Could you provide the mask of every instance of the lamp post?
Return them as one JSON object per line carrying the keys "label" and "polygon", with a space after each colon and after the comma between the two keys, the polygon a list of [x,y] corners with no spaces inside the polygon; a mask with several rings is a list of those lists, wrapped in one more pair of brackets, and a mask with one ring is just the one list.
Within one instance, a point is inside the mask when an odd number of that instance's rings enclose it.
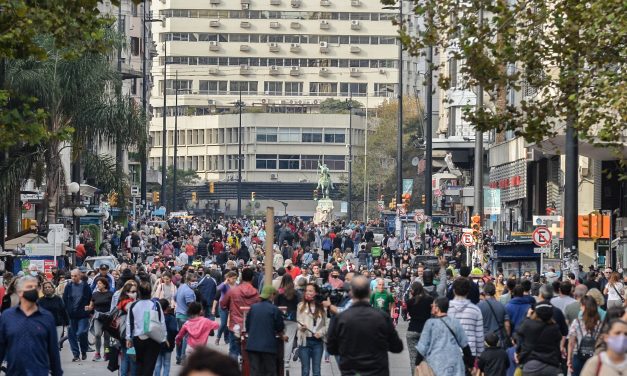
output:
{"label": "lamp post", "polygon": [[164,42],[164,56],[163,95],[163,110],[162,114],[163,118],[162,135],[162,165],[161,172],[162,178],[161,191],[160,198],[165,208],[166,199],[166,195],[167,155],[167,150],[166,146],[167,142],[167,129],[166,125],[167,115],[167,59],[167,38]]}
{"label": "lamp post", "polygon": [[242,100],[242,96],[241,85],[239,88],[239,100],[234,103],[238,108],[239,117],[238,138],[238,169],[237,192],[237,217],[240,218],[241,216],[242,185],[242,122],[242,108],[244,104]]}
{"label": "lamp post", "polygon": [[172,202],[172,210],[175,211],[177,210],[177,186],[178,152],[177,153],[178,145],[178,94],[179,90],[178,85],[178,72],[176,70],[174,88],[175,86],[175,112],[174,135],[173,166],[173,176],[172,189],[173,193]]}
{"label": "lamp post", "polygon": [[72,217],[72,221],[73,235],[71,241],[71,245],[74,250],[76,246],[76,237],[80,231],[80,217],[84,216],[88,213],[87,209],[80,205],[80,184],[76,182],[71,182],[68,186],[68,191],[71,195],[71,206],[62,209],[62,214],[67,217]]}
{"label": "lamp post", "polygon": [[352,111],[353,107],[352,100],[352,93],[350,97],[347,101],[347,105],[349,112],[349,126],[348,149],[348,166],[349,170],[348,191],[348,222],[350,223],[352,220],[352,162],[353,158],[352,153]]}

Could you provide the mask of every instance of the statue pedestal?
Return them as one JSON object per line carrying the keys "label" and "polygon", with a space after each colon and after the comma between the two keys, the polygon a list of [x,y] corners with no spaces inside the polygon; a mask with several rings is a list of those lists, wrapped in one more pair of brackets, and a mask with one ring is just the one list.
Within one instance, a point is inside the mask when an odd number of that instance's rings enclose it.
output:
{"label": "statue pedestal", "polygon": [[334,218],[333,212],[334,208],[333,201],[327,198],[319,199],[317,205],[313,220],[315,224],[319,224],[325,222],[330,223]]}

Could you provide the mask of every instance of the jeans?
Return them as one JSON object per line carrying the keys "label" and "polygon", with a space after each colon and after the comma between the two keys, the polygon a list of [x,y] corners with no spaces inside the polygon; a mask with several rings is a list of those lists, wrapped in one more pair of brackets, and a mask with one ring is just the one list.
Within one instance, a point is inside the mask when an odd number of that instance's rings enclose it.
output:
{"label": "jeans", "polygon": [[[70,323],[68,331],[68,334],[71,350],[74,356],[74,357],[78,357],[82,354],[86,354],[88,347],[88,342],[89,318],[83,318],[81,319],[70,319]],[[78,348],[80,343],[80,349]]]}
{"label": "jeans", "polygon": [[136,376],[153,376],[155,366],[161,350],[161,344],[149,338],[144,340],[143,340],[138,337],[133,337],[133,342],[136,352]]}
{"label": "jeans", "polygon": [[239,356],[241,355],[241,339],[236,337],[232,331],[229,331],[229,356],[237,361]]}
{"label": "jeans", "polygon": [[250,376],[277,376],[277,358],[276,354],[250,351],[249,350],[248,355],[250,367]]}
{"label": "jeans", "polygon": [[228,311],[219,307],[218,307],[220,319],[220,326],[218,330],[216,340],[219,340],[223,333],[225,343],[229,343],[229,331],[227,327],[228,313]]}
{"label": "jeans", "polygon": [[298,327],[297,323],[295,321],[291,321],[285,320],[285,327],[284,334],[288,337],[288,341],[284,345],[284,361],[289,361],[292,357],[292,351],[295,346],[295,335],[297,331]]}
{"label": "jeans", "polygon": [[122,345],[120,351],[121,355],[120,364],[120,376],[136,376],[136,363],[131,357],[126,354],[127,349],[125,346],[125,340],[122,340]]}
{"label": "jeans", "polygon": [[299,353],[301,364],[301,376],[309,376],[311,368],[313,376],[321,376],[321,365],[323,349],[323,343],[320,339],[316,339],[312,337],[307,337],[305,346],[300,346]]}
{"label": "jeans", "polygon": [[419,340],[420,333],[411,331],[407,331],[406,336],[407,346],[409,354],[410,368],[411,372],[415,371],[416,366],[415,364],[417,355],[417,351],[416,346]]}
{"label": "jeans", "polygon": [[109,347],[110,337],[108,332],[104,332],[102,323],[95,318],[92,323],[92,333],[95,338],[96,353],[101,355],[101,348],[103,347],[102,340],[104,335],[104,347],[105,349]]}
{"label": "jeans", "polygon": [[171,358],[172,352],[161,351],[157,360],[155,367],[154,376],[169,376],[170,369],[171,365]]}
{"label": "jeans", "polygon": [[573,371],[570,376],[579,376],[582,370],[585,363],[586,363],[587,359],[581,357],[576,354],[573,354],[572,365]]}
{"label": "jeans", "polygon": [[[187,344],[186,337],[184,337],[181,343],[181,345],[177,345],[176,348],[176,357],[177,363],[181,361],[184,357],[185,351]],[[180,331],[183,325],[187,320],[187,316],[182,315],[178,314],[176,317],[178,328],[179,332]]]}

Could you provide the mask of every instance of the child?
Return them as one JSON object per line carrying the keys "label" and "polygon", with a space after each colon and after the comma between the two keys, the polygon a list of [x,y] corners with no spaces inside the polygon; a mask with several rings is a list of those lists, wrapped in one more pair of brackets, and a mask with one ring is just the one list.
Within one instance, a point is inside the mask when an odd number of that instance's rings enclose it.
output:
{"label": "child", "polygon": [[[171,360],[171,355],[175,347],[175,338],[178,332],[177,322],[172,310],[167,299],[160,299],[159,302],[165,315],[165,320],[167,335],[167,341],[161,345],[161,350],[157,359],[154,374],[154,376],[169,376]],[[162,368],[164,372],[161,372]]]}
{"label": "child", "polygon": [[484,352],[479,356],[478,367],[481,372],[481,375],[492,376],[505,376],[509,365],[509,359],[506,351],[498,346],[498,336],[493,333],[488,333],[485,337],[485,343],[486,347]]}
{"label": "child", "polygon": [[219,328],[219,324],[216,322],[206,318],[202,314],[202,307],[200,303],[196,302],[191,302],[188,307],[188,314],[189,318],[181,328],[175,339],[177,345],[180,345],[186,334],[187,336],[187,342],[186,355],[192,352],[197,347],[206,347],[211,332]]}

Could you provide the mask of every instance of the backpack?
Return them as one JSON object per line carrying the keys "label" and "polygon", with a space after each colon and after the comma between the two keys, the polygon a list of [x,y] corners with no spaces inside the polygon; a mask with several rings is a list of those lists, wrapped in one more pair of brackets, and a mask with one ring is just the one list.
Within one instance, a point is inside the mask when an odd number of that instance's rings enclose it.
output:
{"label": "backpack", "polygon": [[581,334],[581,340],[578,345],[577,350],[577,355],[581,358],[586,360],[590,358],[595,355],[596,342],[601,326],[602,325],[598,324],[594,331],[590,332],[585,335],[583,334],[582,325],[578,318],[579,327],[579,331]]}
{"label": "backpack", "polygon": [[[157,301],[153,301],[153,308],[144,312],[142,321],[143,329],[143,333],[158,343],[163,343],[166,339],[166,334],[161,323],[163,313],[160,305]],[[131,329],[135,323],[134,318],[133,309],[137,302],[137,301],[132,303],[129,309],[129,318],[131,321]]]}
{"label": "backpack", "polygon": [[375,257],[380,257],[381,255],[381,247],[372,247],[371,250],[372,256]]}

